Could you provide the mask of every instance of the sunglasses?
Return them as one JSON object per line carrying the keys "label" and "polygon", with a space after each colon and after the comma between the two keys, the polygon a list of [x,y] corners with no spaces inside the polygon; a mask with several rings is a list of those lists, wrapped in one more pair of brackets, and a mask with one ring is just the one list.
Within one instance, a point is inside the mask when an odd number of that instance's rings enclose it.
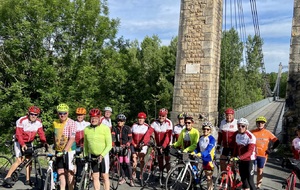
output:
{"label": "sunglasses", "polygon": [[185,124],[191,124],[193,122],[185,122]]}
{"label": "sunglasses", "polygon": [[238,127],[245,128],[247,126],[243,125],[238,125]]}
{"label": "sunglasses", "polygon": [[38,114],[33,113],[29,113],[29,115],[34,116],[38,116]]}
{"label": "sunglasses", "polygon": [[68,113],[66,112],[60,112],[57,114],[62,115],[66,115]]}
{"label": "sunglasses", "polygon": [[206,131],[210,131],[210,129],[204,128],[201,130]]}

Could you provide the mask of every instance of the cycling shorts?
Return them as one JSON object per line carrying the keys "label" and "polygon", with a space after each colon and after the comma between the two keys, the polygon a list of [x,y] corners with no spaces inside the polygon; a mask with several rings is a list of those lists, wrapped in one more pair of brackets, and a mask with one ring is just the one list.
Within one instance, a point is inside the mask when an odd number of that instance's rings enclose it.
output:
{"label": "cycling shorts", "polygon": [[[29,150],[24,152],[26,153],[23,152],[19,143],[20,142],[15,141],[14,144],[14,149],[16,158],[21,157],[26,155],[27,156],[31,156],[33,152],[33,147],[32,142],[27,142],[25,143],[28,149]],[[29,152],[30,150],[31,154],[27,154],[26,152]]]}
{"label": "cycling shorts", "polygon": [[226,156],[233,155],[233,150],[235,149],[231,148],[223,148],[221,156],[222,155]]}
{"label": "cycling shorts", "polygon": [[[108,174],[109,172],[109,154],[105,154],[107,155],[103,157],[101,162],[99,165],[97,160],[93,160],[91,163],[91,166],[94,173],[98,173],[97,172]],[[96,158],[99,156],[91,155],[92,158]]]}
{"label": "cycling shorts", "polygon": [[56,161],[57,169],[65,169],[67,170],[74,171],[75,167],[73,163],[74,156],[75,154],[75,150],[67,152],[64,156],[58,157],[56,157]]}
{"label": "cycling shorts", "polygon": [[164,156],[169,156],[170,154],[170,147],[168,146],[164,149],[163,150],[163,155],[159,150],[157,151],[159,156],[166,155]]}
{"label": "cycling shorts", "polygon": [[262,157],[258,156],[257,157],[255,161],[255,165],[256,164],[258,168],[264,168],[266,161],[267,160],[266,157]]}
{"label": "cycling shorts", "polygon": [[203,170],[213,170],[214,168],[213,162],[211,161],[203,161],[203,166],[202,164]]}

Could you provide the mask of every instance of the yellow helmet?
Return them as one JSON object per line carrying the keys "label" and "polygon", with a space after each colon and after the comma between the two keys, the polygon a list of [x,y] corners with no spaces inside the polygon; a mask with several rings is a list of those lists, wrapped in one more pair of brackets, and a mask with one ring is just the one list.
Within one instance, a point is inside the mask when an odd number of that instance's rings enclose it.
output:
{"label": "yellow helmet", "polygon": [[256,122],[263,122],[267,123],[267,119],[263,116],[259,116],[261,117],[256,118]]}
{"label": "yellow helmet", "polygon": [[69,110],[69,106],[66,104],[62,103],[58,105],[57,108],[57,112],[68,112]]}

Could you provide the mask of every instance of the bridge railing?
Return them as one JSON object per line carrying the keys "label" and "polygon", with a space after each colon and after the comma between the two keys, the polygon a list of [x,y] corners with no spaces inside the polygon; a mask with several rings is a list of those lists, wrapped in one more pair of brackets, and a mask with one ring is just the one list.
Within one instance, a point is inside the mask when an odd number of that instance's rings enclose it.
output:
{"label": "bridge railing", "polygon": [[262,100],[248,105],[237,109],[235,111],[235,118],[238,119],[242,117],[245,117],[258,110],[263,107],[272,102],[274,98],[273,97],[269,97],[267,98]]}

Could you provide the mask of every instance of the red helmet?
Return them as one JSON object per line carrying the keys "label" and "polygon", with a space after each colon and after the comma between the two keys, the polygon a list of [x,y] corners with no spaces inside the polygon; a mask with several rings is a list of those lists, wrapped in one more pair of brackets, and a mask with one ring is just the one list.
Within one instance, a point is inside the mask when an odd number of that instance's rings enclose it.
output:
{"label": "red helmet", "polygon": [[89,115],[91,117],[101,117],[101,111],[99,109],[95,108],[94,108],[90,110]]}
{"label": "red helmet", "polygon": [[39,108],[36,106],[31,106],[28,108],[28,112],[38,114],[40,114],[40,108]]}
{"label": "red helmet", "polygon": [[163,108],[159,110],[159,115],[162,116],[166,116],[168,114],[168,110],[165,108]]}
{"label": "red helmet", "polygon": [[234,110],[232,108],[228,108],[225,110],[225,114],[234,114]]}
{"label": "red helmet", "polygon": [[139,112],[137,117],[140,118],[146,119],[147,117],[145,113],[143,112]]}

